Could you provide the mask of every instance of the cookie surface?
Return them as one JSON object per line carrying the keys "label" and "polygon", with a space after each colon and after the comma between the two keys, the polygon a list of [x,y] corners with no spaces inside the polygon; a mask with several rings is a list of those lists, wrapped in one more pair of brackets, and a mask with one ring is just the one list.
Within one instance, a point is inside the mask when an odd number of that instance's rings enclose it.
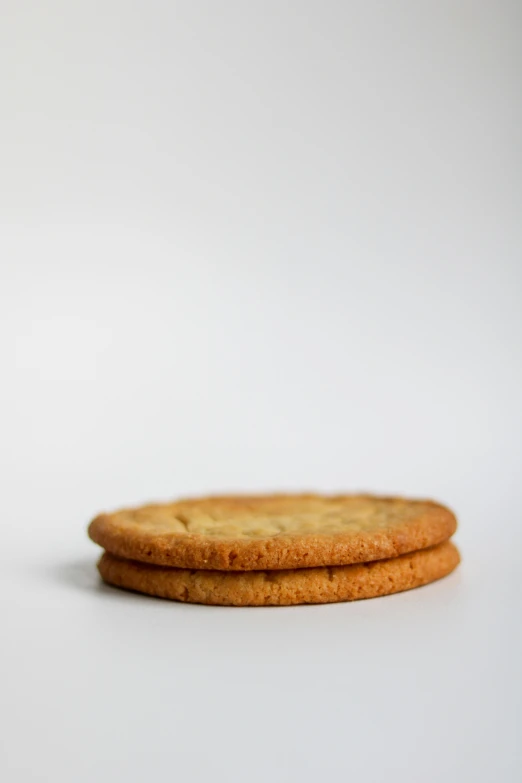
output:
{"label": "cookie surface", "polygon": [[459,563],[459,552],[453,544],[448,541],[439,545],[391,559],[344,566],[272,571],[224,572],[170,568],[121,559],[105,552],[98,565],[102,578],[111,585],[151,595],[178,601],[214,605],[241,606],[263,606],[328,603],[375,597],[408,590],[436,580],[450,573]]}
{"label": "cookie surface", "polygon": [[147,506],[98,516],[89,526],[89,536],[110,553],[126,559],[181,568],[220,570],[266,570],[344,565],[388,558],[435,545],[449,538],[456,529],[456,518],[450,510],[434,502],[358,495],[334,496],[302,495],[267,495],[218,497]]}

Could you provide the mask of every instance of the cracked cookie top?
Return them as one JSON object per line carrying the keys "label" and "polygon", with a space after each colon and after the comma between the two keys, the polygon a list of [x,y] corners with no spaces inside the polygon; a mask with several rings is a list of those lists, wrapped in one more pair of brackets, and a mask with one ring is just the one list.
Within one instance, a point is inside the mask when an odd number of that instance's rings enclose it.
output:
{"label": "cracked cookie top", "polygon": [[140,561],[183,568],[227,570],[254,570],[339,565],[383,559],[430,546],[447,539],[456,529],[456,518],[447,508],[431,501],[413,500],[362,495],[303,495],[223,496],[151,505],[99,515],[89,526],[89,536],[112,554]]}

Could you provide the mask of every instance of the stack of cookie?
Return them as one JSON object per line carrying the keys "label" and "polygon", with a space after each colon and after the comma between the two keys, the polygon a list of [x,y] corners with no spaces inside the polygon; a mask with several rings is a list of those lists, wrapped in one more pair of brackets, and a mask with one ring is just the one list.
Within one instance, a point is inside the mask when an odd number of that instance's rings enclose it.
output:
{"label": "stack of cookie", "polygon": [[216,605],[250,606],[325,603],[375,597],[405,590],[429,583],[450,573],[459,563],[459,552],[449,539],[456,529],[456,518],[447,508],[433,502],[357,495],[331,496],[303,495],[223,496],[156,505],[97,516],[89,526],[89,536],[106,550],[98,564],[101,576],[107,583],[130,590],[180,601]]}

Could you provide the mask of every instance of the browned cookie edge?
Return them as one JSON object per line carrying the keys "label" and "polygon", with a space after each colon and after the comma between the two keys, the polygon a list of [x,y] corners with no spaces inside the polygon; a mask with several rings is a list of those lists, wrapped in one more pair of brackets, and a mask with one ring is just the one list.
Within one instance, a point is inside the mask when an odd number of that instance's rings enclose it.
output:
{"label": "browned cookie edge", "polygon": [[121,559],[106,552],[97,564],[102,578],[109,584],[129,590],[178,601],[210,605],[243,606],[264,606],[329,603],[369,598],[396,593],[427,584],[445,576],[455,569],[460,561],[459,553],[453,542],[447,541],[441,544],[394,558],[355,565],[274,571],[224,572],[170,568]]}
{"label": "browned cookie edge", "polygon": [[446,540],[455,532],[457,525],[455,516],[448,508],[431,501],[421,501],[426,508],[415,521],[371,532],[325,535],[307,534],[280,535],[254,540],[235,538],[215,538],[198,535],[170,533],[160,535],[150,532],[131,533],[117,524],[116,515],[101,514],[92,521],[88,530],[90,538],[110,553],[122,558],[180,568],[243,571],[248,570],[272,570],[344,565],[390,558],[438,544]]}

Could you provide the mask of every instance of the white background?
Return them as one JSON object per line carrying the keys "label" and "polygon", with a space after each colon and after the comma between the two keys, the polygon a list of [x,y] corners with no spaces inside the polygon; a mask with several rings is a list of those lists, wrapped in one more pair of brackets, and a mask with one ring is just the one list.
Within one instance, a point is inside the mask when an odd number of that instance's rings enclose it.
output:
{"label": "white background", "polygon": [[[5,783],[180,780],[307,781],[356,778],[365,781],[514,781],[520,779],[521,682],[522,324],[521,8],[518,2],[148,1],[77,2],[2,0],[0,31],[0,473],[2,477],[0,773]],[[240,610],[171,604],[102,588],[95,573],[97,550],[84,533],[93,514],[122,505],[210,492],[280,489],[359,490],[435,497],[456,509],[464,564],[448,579],[419,591],[373,601],[332,606]]]}

